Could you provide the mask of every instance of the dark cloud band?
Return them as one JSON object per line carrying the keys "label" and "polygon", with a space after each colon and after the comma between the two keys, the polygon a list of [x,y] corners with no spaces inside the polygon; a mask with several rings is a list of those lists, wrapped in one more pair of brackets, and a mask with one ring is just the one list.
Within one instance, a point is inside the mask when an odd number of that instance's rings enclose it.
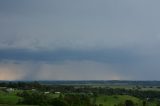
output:
{"label": "dark cloud band", "polygon": [[89,51],[83,50],[65,50],[43,51],[35,51],[24,49],[1,49],[0,52],[0,60],[12,60],[27,61],[29,60],[34,61],[38,61],[55,62],[69,60],[74,60],[79,61],[84,60],[97,61],[101,62],[116,63],[127,63],[134,62],[137,57],[135,55],[128,51],[114,49],[102,50],[87,50]]}

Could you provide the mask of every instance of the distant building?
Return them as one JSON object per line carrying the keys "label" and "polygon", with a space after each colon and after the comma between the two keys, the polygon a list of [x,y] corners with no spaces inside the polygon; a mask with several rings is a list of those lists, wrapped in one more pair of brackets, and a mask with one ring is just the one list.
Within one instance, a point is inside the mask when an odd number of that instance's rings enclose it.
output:
{"label": "distant building", "polygon": [[32,91],[36,91],[36,89],[32,89]]}
{"label": "distant building", "polygon": [[44,94],[49,94],[51,92],[44,92]]}
{"label": "distant building", "polygon": [[55,94],[60,94],[62,92],[55,92]]}
{"label": "distant building", "polygon": [[13,92],[15,90],[12,88],[7,88],[6,91],[9,92]]}

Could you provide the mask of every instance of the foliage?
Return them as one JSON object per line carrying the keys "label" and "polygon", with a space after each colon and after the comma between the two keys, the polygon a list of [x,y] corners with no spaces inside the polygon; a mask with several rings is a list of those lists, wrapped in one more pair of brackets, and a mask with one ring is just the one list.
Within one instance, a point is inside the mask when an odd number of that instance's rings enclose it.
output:
{"label": "foliage", "polygon": [[132,100],[126,100],[125,102],[125,106],[134,106],[134,104]]}
{"label": "foliage", "polygon": [[[18,103],[18,105],[27,105],[48,106],[160,106],[160,100],[159,102],[160,95],[160,91],[152,90],[142,90],[143,88],[139,86],[135,86],[137,87],[133,89],[117,88],[113,88],[106,86],[100,87],[95,87],[87,85],[83,86],[81,85],[77,86],[69,85],[43,85],[35,81],[36,82],[12,82],[0,83],[1,88],[0,93],[0,104],[10,104],[14,105]],[[8,88],[14,88],[17,90],[12,93],[6,92],[5,87]],[[60,94],[53,94],[56,92],[60,92]],[[46,94],[45,92],[49,92],[49,95],[48,93]]]}

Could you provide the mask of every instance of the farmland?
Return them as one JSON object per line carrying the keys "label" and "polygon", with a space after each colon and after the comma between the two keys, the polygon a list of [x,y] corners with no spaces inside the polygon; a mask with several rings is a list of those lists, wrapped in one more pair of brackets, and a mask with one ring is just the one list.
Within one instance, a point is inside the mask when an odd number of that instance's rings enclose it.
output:
{"label": "farmland", "polygon": [[92,82],[83,84],[77,82],[72,84],[70,83],[64,83],[48,84],[40,82],[1,82],[0,85],[0,106],[126,106],[127,102],[132,104],[128,105],[129,106],[159,106],[160,104],[160,89],[158,84],[152,85],[148,84],[125,84],[125,85],[120,83],[118,84],[111,83],[107,84],[95,83]]}

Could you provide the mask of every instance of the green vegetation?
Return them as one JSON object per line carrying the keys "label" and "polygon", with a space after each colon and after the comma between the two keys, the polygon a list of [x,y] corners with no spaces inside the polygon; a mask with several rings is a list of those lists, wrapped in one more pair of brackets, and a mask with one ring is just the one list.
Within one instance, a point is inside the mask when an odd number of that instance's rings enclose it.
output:
{"label": "green vegetation", "polygon": [[82,85],[78,86],[70,85],[44,85],[40,84],[37,82],[26,82],[28,83],[20,82],[14,83],[8,82],[10,83],[5,83],[1,84],[4,86],[0,86],[0,106],[160,106],[160,94],[159,87],[157,86],[148,86],[132,85],[126,86],[128,85],[122,85],[118,86],[118,85],[103,86]]}
{"label": "green vegetation", "polygon": [[13,93],[9,93],[1,91],[0,94],[0,103],[3,104],[10,104],[14,105],[18,103],[18,101],[22,98],[15,95],[17,94]]}
{"label": "green vegetation", "polygon": [[117,104],[124,103],[126,99],[127,100],[131,100],[136,104],[140,104],[142,101],[139,99],[135,97],[126,95],[114,95],[110,96],[103,95],[99,96],[97,98],[96,104],[103,104],[103,106],[115,106]]}

